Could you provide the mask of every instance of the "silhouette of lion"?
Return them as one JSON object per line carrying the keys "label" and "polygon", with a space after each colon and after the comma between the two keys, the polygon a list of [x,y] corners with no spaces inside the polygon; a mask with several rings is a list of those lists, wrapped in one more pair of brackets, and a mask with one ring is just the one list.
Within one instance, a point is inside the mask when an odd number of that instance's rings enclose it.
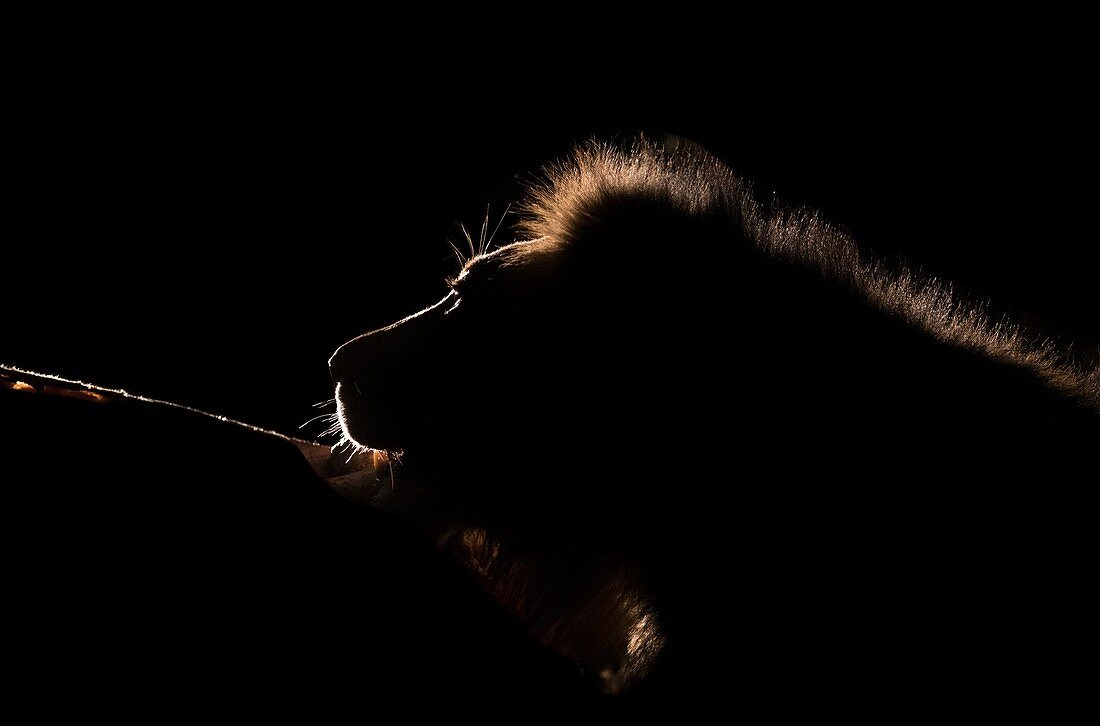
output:
{"label": "silhouette of lion", "polygon": [[636,140],[587,144],[547,171],[523,201],[515,241],[466,258],[443,299],[406,319],[346,342],[330,359],[344,436],[357,445],[388,452],[395,476],[372,492],[373,503],[415,521],[470,569],[488,591],[546,647],[569,659],[598,690],[635,694],[713,693],[799,703],[898,698],[984,697],[1067,687],[1083,680],[1065,651],[1089,608],[1079,591],[1092,517],[1084,495],[1094,484],[1100,377],[1094,358],[1030,335],[944,283],[870,256],[840,230],[808,212],[763,205],[725,164],[689,142]]}

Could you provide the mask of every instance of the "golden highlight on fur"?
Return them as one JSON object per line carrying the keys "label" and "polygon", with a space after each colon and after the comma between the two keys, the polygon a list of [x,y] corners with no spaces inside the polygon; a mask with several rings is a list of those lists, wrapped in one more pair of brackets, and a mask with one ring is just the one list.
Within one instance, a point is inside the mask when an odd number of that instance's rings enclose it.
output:
{"label": "golden highlight on fur", "polygon": [[465,529],[452,541],[451,549],[460,561],[470,567],[488,592],[507,610],[517,616],[540,643],[577,663],[588,673],[600,678],[607,693],[618,693],[643,679],[664,644],[664,637],[658,629],[653,605],[643,593],[637,569],[611,559],[579,579],[574,568],[512,553],[506,543],[494,538],[483,529]]}
{"label": "golden highlight on fur", "polygon": [[995,360],[1020,367],[1092,411],[1100,412],[1100,365],[1075,364],[1068,353],[1050,340],[1034,339],[1011,321],[990,319],[983,305],[964,298],[949,284],[930,277],[920,277],[903,266],[894,268],[865,254],[848,235],[809,210],[767,212],[741,180],[721,161],[690,143],[676,140],[662,146],[643,138],[626,148],[595,141],[575,149],[569,160],[547,168],[545,181],[531,189],[527,201],[520,207],[521,231],[550,250],[585,238],[609,209],[650,204],[665,206],[688,215],[729,214],[741,223],[752,243],[764,254],[799,264],[855,290],[870,304],[915,326],[944,343],[978,352]]}

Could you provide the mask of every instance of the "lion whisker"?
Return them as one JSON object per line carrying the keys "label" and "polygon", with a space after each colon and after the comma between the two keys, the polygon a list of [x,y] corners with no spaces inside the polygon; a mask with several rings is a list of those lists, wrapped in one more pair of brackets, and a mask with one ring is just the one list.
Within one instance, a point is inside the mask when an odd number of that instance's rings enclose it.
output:
{"label": "lion whisker", "polygon": [[487,231],[489,220],[489,206],[487,203],[486,210],[479,236],[478,251],[478,255],[484,255],[486,250],[487,235]]}
{"label": "lion whisker", "polygon": [[303,429],[313,423],[320,420],[330,421],[335,414],[331,413],[323,413],[325,414],[320,414],[311,418],[302,424],[298,428],[299,430]]}
{"label": "lion whisker", "polygon": [[448,238],[447,243],[451,248],[454,253],[460,269],[469,261],[461,252],[455,243]]}
{"label": "lion whisker", "polygon": [[466,259],[468,261],[478,256],[471,236],[464,223],[460,223],[459,226],[467,242],[470,252],[470,257]]}
{"label": "lion whisker", "polygon": [[339,433],[341,428],[339,424],[334,424],[334,425],[325,430],[318,435],[318,438],[324,438],[330,436],[335,435]]}
{"label": "lion whisker", "polygon": [[512,205],[509,203],[506,207],[492,233],[489,237],[488,241],[481,254],[485,254],[491,246],[494,239],[502,224],[504,219],[509,212]]}

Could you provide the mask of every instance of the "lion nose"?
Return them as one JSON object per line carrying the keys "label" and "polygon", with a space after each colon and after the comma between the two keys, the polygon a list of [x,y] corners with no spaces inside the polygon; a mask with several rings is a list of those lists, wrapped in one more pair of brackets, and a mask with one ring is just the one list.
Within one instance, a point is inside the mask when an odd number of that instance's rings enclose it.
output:
{"label": "lion nose", "polygon": [[337,348],[328,361],[330,375],[334,383],[353,383],[363,376],[364,371],[380,368],[385,358],[392,354],[385,339],[384,331],[374,331],[349,340]]}
{"label": "lion nose", "polygon": [[333,354],[328,361],[329,371],[333,382],[337,383],[348,378],[350,371],[350,363],[352,357],[348,349],[353,341],[349,341],[339,347]]}
{"label": "lion nose", "polygon": [[328,362],[333,383],[358,381],[364,371],[372,371],[375,378],[384,378],[383,373],[396,374],[409,371],[410,355],[417,350],[422,352],[434,337],[434,332],[448,308],[454,304],[456,293],[451,292],[435,304],[392,325],[365,333],[346,342],[335,350]]}

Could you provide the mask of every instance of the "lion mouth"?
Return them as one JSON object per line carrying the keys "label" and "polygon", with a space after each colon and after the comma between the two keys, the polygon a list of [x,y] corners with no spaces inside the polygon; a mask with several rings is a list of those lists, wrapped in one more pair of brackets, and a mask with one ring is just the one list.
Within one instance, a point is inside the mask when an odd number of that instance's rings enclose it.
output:
{"label": "lion mouth", "polygon": [[395,469],[399,460],[399,454],[365,448],[342,438],[336,445],[330,446],[295,440],[296,444],[315,472],[340,494],[359,503],[372,505],[394,489]]}

